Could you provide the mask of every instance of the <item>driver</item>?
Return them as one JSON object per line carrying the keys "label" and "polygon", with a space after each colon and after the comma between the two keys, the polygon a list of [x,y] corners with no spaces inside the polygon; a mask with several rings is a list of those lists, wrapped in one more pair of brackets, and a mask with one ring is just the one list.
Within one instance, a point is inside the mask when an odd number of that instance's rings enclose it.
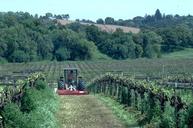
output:
{"label": "driver", "polygon": [[71,84],[72,84],[73,76],[73,70],[71,70],[68,74],[68,83]]}
{"label": "driver", "polygon": [[69,87],[69,90],[72,91],[76,91],[76,88],[75,83],[76,82],[72,81]]}

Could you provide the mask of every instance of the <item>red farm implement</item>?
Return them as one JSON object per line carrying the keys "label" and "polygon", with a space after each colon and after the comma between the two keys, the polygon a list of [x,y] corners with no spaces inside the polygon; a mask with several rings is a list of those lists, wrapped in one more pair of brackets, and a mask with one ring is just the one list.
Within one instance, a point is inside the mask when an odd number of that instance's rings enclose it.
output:
{"label": "red farm implement", "polygon": [[58,81],[58,87],[56,93],[57,91],[58,95],[87,95],[88,93],[89,92],[85,90],[85,83],[80,75],[78,78],[78,69],[76,68],[64,68],[64,76],[60,77],[60,79]]}

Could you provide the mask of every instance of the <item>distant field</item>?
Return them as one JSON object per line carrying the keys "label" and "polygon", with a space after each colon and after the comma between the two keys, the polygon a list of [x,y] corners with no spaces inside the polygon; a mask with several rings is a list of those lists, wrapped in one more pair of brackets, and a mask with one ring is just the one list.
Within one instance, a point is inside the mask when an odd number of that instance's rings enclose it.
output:
{"label": "distant field", "polygon": [[[144,76],[158,76],[173,75],[181,73],[188,73],[193,74],[193,59],[137,59],[135,60],[127,60],[123,61],[113,60],[88,61],[77,61],[51,62],[47,61],[43,62],[21,63],[20,64],[16,63],[16,64],[11,63],[0,65],[0,76],[7,75],[13,75],[11,76],[25,74],[26,70],[27,72],[34,71],[40,71],[38,70],[45,72],[48,76],[48,80],[53,82],[57,80],[59,76],[63,75],[63,68],[70,67],[74,67],[79,68],[80,74],[81,75],[88,81],[92,79],[97,76],[98,76],[107,72],[121,73],[122,72],[127,75]],[[21,72],[19,73],[16,72]]]}
{"label": "distant field", "polygon": [[[139,33],[140,31],[140,29],[138,28],[133,27],[129,27],[114,25],[109,25],[97,24],[83,23],[80,22],[81,24],[86,25],[95,25],[96,26],[103,31],[110,32],[115,32],[117,28],[118,29],[122,29],[123,31],[123,32],[127,33],[130,32],[135,33]],[[58,20],[59,23],[63,25],[65,25],[69,24],[74,23],[74,21],[62,20]]]}

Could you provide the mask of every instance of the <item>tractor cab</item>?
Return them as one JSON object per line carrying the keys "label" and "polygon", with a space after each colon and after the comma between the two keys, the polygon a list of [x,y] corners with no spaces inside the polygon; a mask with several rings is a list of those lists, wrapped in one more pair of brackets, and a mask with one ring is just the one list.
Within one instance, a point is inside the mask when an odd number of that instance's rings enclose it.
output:
{"label": "tractor cab", "polygon": [[60,95],[84,95],[89,93],[86,91],[85,90],[85,84],[81,76],[78,77],[78,68],[64,68],[64,75],[60,77],[60,79],[58,81],[58,86],[57,93]]}
{"label": "tractor cab", "polygon": [[78,69],[76,68],[65,68],[64,71],[64,80],[66,85],[70,86],[77,87],[78,83]]}

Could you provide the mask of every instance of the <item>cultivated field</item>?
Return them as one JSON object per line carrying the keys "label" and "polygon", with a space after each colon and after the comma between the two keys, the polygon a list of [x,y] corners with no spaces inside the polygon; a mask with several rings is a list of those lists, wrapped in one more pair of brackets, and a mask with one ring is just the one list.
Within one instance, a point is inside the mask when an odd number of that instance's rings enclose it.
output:
{"label": "cultivated field", "polygon": [[[159,121],[165,113],[169,119],[170,117],[172,122],[177,122],[172,126],[178,126],[179,124],[183,124],[183,120],[178,117],[188,113],[192,103],[193,63],[193,59],[168,59],[142,59],[118,61],[114,60],[82,61],[47,62],[17,63],[13,64],[13,63],[4,64],[0,65],[0,70],[2,82],[13,82],[14,79],[28,75],[34,72],[45,72],[47,80],[52,87],[57,87],[52,83],[57,83],[58,78],[63,75],[63,69],[68,67],[71,68],[79,68],[79,75],[83,76],[87,83],[94,79],[95,79],[94,83],[89,85],[90,92],[103,94],[117,100],[121,105],[134,108],[138,111],[144,112],[145,111],[148,115],[142,115],[136,119],[136,122],[140,123],[140,119],[146,119],[146,116],[153,118],[151,113],[155,113],[153,116],[157,117],[155,109],[157,106],[159,111],[163,111],[163,113],[158,113]],[[111,111],[99,102],[92,95],[79,98],[80,97],[61,97],[59,114],[57,116],[62,127],[77,127],[77,123],[85,127],[89,127],[93,124],[93,128],[102,127],[122,127],[122,125],[113,115]],[[167,87],[165,82],[175,82],[175,86]],[[188,88],[183,87],[177,88],[176,84],[188,84]],[[104,76],[102,75],[111,72],[110,76]],[[128,120],[125,116],[123,120]],[[132,125],[136,123],[126,123]],[[2,90],[3,86],[1,86],[0,90]],[[97,112],[101,110],[101,114]],[[118,113],[122,116],[121,112]],[[83,121],[79,120],[80,117]],[[106,123],[103,122],[104,119]],[[112,125],[112,120],[114,124]],[[184,120],[185,116],[183,116]],[[114,75],[119,74],[121,75]],[[162,109],[167,108],[169,109]]]}
{"label": "cultivated field", "polygon": [[[93,25],[97,26],[100,30],[113,33],[114,31],[115,33],[116,29],[122,29],[123,31],[123,32],[127,33],[131,32],[132,33],[139,33],[140,31],[140,29],[138,28],[132,27],[128,27],[116,25],[112,25],[100,24],[96,24],[86,23],[80,22],[80,24],[85,25]],[[69,24],[74,23],[74,21],[64,20],[57,20],[60,24],[65,25]]]}
{"label": "cultivated field", "polygon": [[47,74],[48,80],[48,81],[52,82],[56,81],[59,77],[63,75],[63,68],[70,67],[74,67],[78,68],[80,72],[79,75],[83,75],[84,79],[88,81],[95,77],[106,73],[106,72],[119,73],[124,73],[124,75],[140,77],[140,76],[145,77],[150,76],[154,77],[159,77],[174,76],[177,74],[192,74],[193,72],[193,60],[191,59],[139,59],[135,60],[115,61],[114,60],[106,61],[76,61],[54,62],[42,62],[24,63],[10,64],[12,63],[1,65],[0,68],[0,76],[4,76],[6,75],[11,77],[20,75],[24,75],[32,72],[41,71]]}

